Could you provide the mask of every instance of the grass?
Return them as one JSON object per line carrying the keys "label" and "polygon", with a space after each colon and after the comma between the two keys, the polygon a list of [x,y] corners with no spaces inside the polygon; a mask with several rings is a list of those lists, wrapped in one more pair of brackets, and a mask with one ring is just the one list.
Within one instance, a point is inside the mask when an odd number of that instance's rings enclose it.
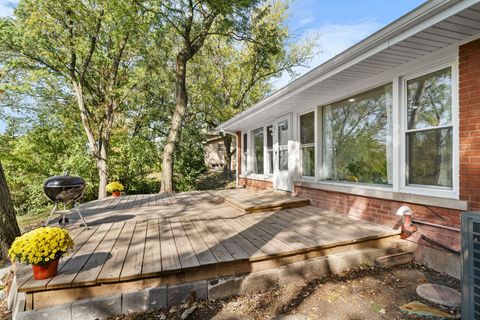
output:
{"label": "grass", "polygon": [[26,230],[30,229],[30,227],[41,223],[45,221],[50,213],[50,211],[45,211],[45,212],[38,214],[30,214],[19,216],[17,216],[17,221],[22,232],[22,233]]}

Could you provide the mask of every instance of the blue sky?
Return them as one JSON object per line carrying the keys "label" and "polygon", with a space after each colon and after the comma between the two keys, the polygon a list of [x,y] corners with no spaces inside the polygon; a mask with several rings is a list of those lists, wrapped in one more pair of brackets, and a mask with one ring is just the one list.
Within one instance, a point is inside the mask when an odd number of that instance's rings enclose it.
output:
{"label": "blue sky", "polygon": [[[318,34],[319,47],[320,52],[313,60],[307,68],[297,68],[296,70],[300,75],[319,65],[393,21],[425,2],[424,0],[341,0],[334,1],[329,0],[298,0],[290,2],[290,16],[288,24],[293,34],[300,39],[312,34]],[[0,16],[8,16],[12,14],[14,6],[19,0],[0,0]],[[286,74],[274,81],[275,88],[281,88],[293,79]],[[0,132],[4,131],[5,125],[0,118]]]}
{"label": "blue sky", "polygon": [[[358,42],[422,4],[425,0],[339,0],[335,1],[329,0],[297,0],[290,3],[290,10],[291,16],[288,22],[291,31],[296,37],[303,38],[311,34],[318,34],[319,49],[320,53],[313,59],[308,68],[297,68],[297,72],[302,74],[324,62]],[[274,82],[276,88],[281,88],[293,79],[286,74]]]}

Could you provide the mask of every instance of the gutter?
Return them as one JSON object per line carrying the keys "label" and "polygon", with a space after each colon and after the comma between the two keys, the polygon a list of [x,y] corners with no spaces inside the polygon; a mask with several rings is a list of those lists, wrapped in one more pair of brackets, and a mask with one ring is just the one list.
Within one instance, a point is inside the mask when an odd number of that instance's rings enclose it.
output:
{"label": "gutter", "polygon": [[[294,94],[306,89],[324,79],[320,79],[329,73],[335,74],[341,71],[340,68],[347,62],[365,55],[364,59],[368,58],[369,51],[379,50],[380,51],[389,47],[403,40],[401,35],[416,26],[426,22],[431,18],[445,10],[454,6],[460,7],[454,8],[452,13],[444,13],[450,16],[480,1],[472,0],[431,0],[414,9],[405,15],[366,38],[360,42],[313,69],[284,87],[278,90],[268,97],[261,101],[251,108],[246,110],[223,123],[219,128],[226,128],[247,117],[253,116],[254,113],[261,110],[272,106],[288,94]],[[435,22],[425,25],[424,29],[435,24]]]}

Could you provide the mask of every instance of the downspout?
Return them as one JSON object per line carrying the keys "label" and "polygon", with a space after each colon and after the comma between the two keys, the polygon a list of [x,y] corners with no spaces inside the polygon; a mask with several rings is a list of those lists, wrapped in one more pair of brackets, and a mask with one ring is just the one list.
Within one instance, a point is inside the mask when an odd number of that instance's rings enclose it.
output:
{"label": "downspout", "polygon": [[235,137],[236,149],[236,168],[235,173],[236,187],[238,190],[239,186],[239,169],[238,171],[239,163],[239,156],[238,143],[237,139],[238,139],[237,135],[226,131],[222,128],[220,128],[220,131],[223,133],[231,135]]}

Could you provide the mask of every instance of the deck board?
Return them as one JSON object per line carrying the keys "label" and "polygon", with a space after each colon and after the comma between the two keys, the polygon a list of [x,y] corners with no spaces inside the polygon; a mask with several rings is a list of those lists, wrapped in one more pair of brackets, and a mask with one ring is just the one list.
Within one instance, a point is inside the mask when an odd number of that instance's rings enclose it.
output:
{"label": "deck board", "polygon": [[100,273],[97,278],[97,281],[102,282],[114,282],[119,280],[120,276],[123,266],[133,235],[135,229],[136,223],[126,223],[122,231],[119,235],[111,252],[111,256],[105,263]]}
{"label": "deck board", "polygon": [[153,219],[148,222],[145,244],[145,257],[143,261],[142,276],[145,277],[156,275],[162,272],[161,250],[160,239],[159,219]]}
{"label": "deck board", "polygon": [[95,250],[92,255],[85,264],[80,272],[78,272],[76,276],[72,282],[72,286],[85,285],[94,285],[106,261],[110,258],[112,249],[114,246],[117,239],[124,228],[125,222],[115,222],[112,226],[107,234],[100,243]]}
{"label": "deck board", "polygon": [[187,268],[199,266],[200,264],[193,248],[186,234],[182,224],[178,218],[170,218],[170,223],[172,230],[179,258],[182,268]]}
{"label": "deck board", "polygon": [[216,223],[216,219],[207,223],[206,222],[206,226],[209,230],[211,234],[215,236],[220,243],[225,247],[232,257],[236,260],[248,259],[250,256],[233,238],[233,234],[229,234],[223,226]]}
{"label": "deck board", "polygon": [[[96,231],[99,228],[97,227],[82,231],[74,241],[75,245],[73,250],[69,255],[65,256],[60,260],[59,265],[59,271],[62,271],[65,265],[72,257],[87,241]],[[20,280],[18,283],[20,290],[24,287],[28,288],[41,289],[45,289],[50,279],[42,280],[34,280],[31,269],[27,268],[28,277],[23,274],[21,280],[26,280],[22,285]]]}
{"label": "deck board", "polygon": [[[246,213],[222,201],[222,195],[239,193],[238,199],[245,202],[253,201],[253,205],[266,206],[270,200],[276,206],[281,206],[278,201],[294,202],[293,197],[265,192],[257,192],[232,190],[222,191],[191,192],[178,194],[162,193],[150,195],[133,195],[96,201],[80,206],[92,229],[77,228],[70,231],[76,245],[72,253],[61,261],[58,275],[51,280],[41,281],[33,280],[30,267],[19,266],[16,279],[21,291],[32,292],[86,286],[95,287],[99,285],[173,276],[183,273],[196,272],[204,267],[219,273],[221,263],[227,265],[230,270],[236,270],[236,263],[243,266],[265,261],[286,258],[296,255],[306,257],[308,252],[343,245],[394,235],[397,231],[381,226],[362,221],[311,206],[284,209],[264,212]],[[245,208],[252,203],[244,203]]]}
{"label": "deck board", "polygon": [[213,264],[217,262],[217,260],[210,250],[209,246],[205,242],[201,236],[200,236],[192,222],[188,219],[182,217],[180,220],[188,236],[198,260],[201,265],[206,265]]}
{"label": "deck board", "polygon": [[267,255],[266,253],[256,246],[241,234],[239,233],[232,227],[225,221],[227,220],[220,218],[222,217],[217,217],[216,224],[226,232],[227,232],[229,237],[239,245],[249,256],[249,258],[255,258]]}
{"label": "deck board", "polygon": [[231,219],[226,221],[227,225],[228,224],[243,236],[249,241],[259,248],[268,255],[273,255],[278,252],[278,249],[267,240],[267,241],[259,235],[253,230],[245,226],[235,219]]}
{"label": "deck board", "polygon": [[137,222],[131,243],[127,252],[127,254],[120,276],[120,280],[129,280],[138,276],[136,275],[142,274],[142,268],[145,250],[145,242],[146,238],[147,228],[148,221],[143,221],[141,222]]}
{"label": "deck board", "polygon": [[205,243],[209,246],[210,250],[217,260],[219,262],[226,262],[235,260],[228,251],[218,240],[215,236],[211,234],[205,224],[201,219],[197,218],[191,218],[190,221],[192,222],[200,236],[202,237]]}
{"label": "deck board", "polygon": [[160,234],[162,253],[161,251],[162,263],[162,270],[165,271],[180,269],[182,268],[175,243],[174,237],[171,226],[170,222],[168,220],[160,223]]}
{"label": "deck board", "polygon": [[85,243],[64,265],[60,270],[63,271],[49,281],[46,288],[51,288],[62,287],[66,283],[72,283],[76,276],[81,270],[92,254],[96,249],[105,236],[106,236],[112,225],[112,223],[100,225],[98,228],[90,238]]}

